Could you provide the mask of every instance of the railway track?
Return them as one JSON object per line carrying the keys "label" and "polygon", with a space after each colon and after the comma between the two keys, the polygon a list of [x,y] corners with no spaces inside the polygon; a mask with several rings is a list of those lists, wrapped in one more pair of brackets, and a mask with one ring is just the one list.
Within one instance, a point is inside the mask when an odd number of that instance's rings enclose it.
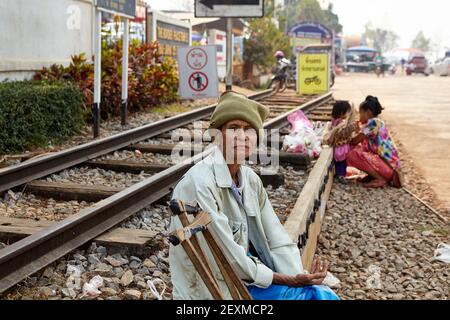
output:
{"label": "railway track", "polygon": [[[188,130],[190,134],[202,134],[206,124],[199,129],[192,126],[192,122],[202,120],[206,121],[216,106],[212,105],[109,137],[19,164],[0,171],[0,192],[13,188],[43,197],[50,197],[66,201],[84,201],[93,204],[61,221],[49,224],[44,223],[39,231],[29,235],[25,232],[26,237],[0,250],[0,292],[3,292],[50,263],[88,242],[100,236],[140,210],[170,194],[172,188],[181,177],[193,164],[206,156],[211,151],[194,145],[194,149],[186,160],[176,164],[171,163],[168,159],[175,146],[169,138],[173,137],[173,130]],[[251,97],[270,107],[270,119],[263,125],[267,129],[278,129],[287,134],[287,115],[301,109],[314,121],[328,121],[331,108],[327,104],[332,98],[331,93],[307,101],[290,92],[280,95],[272,96],[270,91],[264,91]],[[93,169],[125,173],[127,178],[136,179],[133,184],[121,186],[101,185],[85,185],[74,182],[54,182],[51,177],[60,171],[70,178],[70,169],[74,167]],[[305,235],[306,230],[317,227],[321,220],[309,217],[306,222],[301,221],[302,227],[293,227],[301,218],[296,208],[292,217],[288,217],[285,223],[295,241],[299,240],[305,256],[310,255],[311,250],[315,249],[315,245],[307,245],[309,239],[314,240],[315,236]],[[326,189],[330,189],[329,171],[329,152],[325,151],[312,170],[321,171],[320,178],[314,177],[309,193],[313,193],[315,186],[319,184],[319,201],[326,203]],[[281,160],[304,168],[310,166],[310,159],[280,152]],[[144,157],[148,154],[159,154],[164,161],[150,163]],[[111,153],[116,153],[125,159],[109,159]],[[8,226],[8,219],[2,217],[3,227]],[[308,199],[305,211],[311,210]],[[317,201],[313,201],[313,209],[317,210]],[[143,159],[147,161],[136,161],[136,158]],[[89,182],[88,176],[82,180]],[[209,142],[207,138],[199,141]]]}

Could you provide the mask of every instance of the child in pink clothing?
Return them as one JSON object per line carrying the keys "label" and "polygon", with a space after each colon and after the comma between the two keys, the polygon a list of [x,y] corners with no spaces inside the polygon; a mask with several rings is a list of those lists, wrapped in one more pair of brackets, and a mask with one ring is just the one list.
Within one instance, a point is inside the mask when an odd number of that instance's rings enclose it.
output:
{"label": "child in pink clothing", "polygon": [[348,101],[338,101],[333,105],[332,116],[332,121],[329,125],[324,136],[323,142],[334,148],[333,158],[336,172],[337,180],[342,183],[346,183],[345,176],[346,178],[347,164],[347,155],[350,151],[351,147],[349,143],[352,137],[353,132],[357,130],[358,126],[357,122],[354,121],[354,114],[351,106]]}

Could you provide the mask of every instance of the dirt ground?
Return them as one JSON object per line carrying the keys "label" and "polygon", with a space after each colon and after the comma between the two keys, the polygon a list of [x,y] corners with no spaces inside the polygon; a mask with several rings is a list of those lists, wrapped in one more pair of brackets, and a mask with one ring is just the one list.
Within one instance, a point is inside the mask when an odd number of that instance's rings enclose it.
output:
{"label": "dirt ground", "polygon": [[385,120],[394,137],[400,144],[406,161],[412,161],[419,174],[437,196],[439,210],[448,213],[450,209],[450,154],[448,149],[450,145],[450,77],[443,77],[416,75],[408,77],[403,75],[386,76],[385,78],[378,78],[373,74],[344,74],[336,79],[336,84],[332,90],[336,99],[342,99],[354,101],[356,107],[368,94],[377,96],[385,109],[381,117]]}

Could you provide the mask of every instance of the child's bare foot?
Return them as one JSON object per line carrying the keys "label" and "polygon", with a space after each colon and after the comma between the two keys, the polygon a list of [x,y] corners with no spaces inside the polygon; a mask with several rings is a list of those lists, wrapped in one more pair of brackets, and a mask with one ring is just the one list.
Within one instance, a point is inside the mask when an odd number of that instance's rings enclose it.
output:
{"label": "child's bare foot", "polygon": [[335,176],[337,177],[335,178],[338,183],[340,183],[344,185],[348,185],[348,181],[344,178],[346,177],[339,176]]}
{"label": "child's bare foot", "polygon": [[364,183],[363,186],[367,188],[382,188],[386,186],[388,184],[386,180],[380,179],[375,179],[367,183]]}

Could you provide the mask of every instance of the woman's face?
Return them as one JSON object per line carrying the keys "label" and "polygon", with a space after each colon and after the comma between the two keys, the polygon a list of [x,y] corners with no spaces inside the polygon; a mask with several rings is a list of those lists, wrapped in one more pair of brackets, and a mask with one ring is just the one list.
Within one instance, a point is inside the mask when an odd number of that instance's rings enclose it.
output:
{"label": "woman's face", "polygon": [[257,132],[248,122],[241,120],[233,120],[224,124],[221,129],[222,137],[222,147],[227,163],[242,164],[253,152],[257,144]]}
{"label": "woman's face", "polygon": [[367,123],[369,119],[373,118],[373,115],[371,111],[369,110],[365,110],[361,107],[359,108],[360,122],[363,123]]}

